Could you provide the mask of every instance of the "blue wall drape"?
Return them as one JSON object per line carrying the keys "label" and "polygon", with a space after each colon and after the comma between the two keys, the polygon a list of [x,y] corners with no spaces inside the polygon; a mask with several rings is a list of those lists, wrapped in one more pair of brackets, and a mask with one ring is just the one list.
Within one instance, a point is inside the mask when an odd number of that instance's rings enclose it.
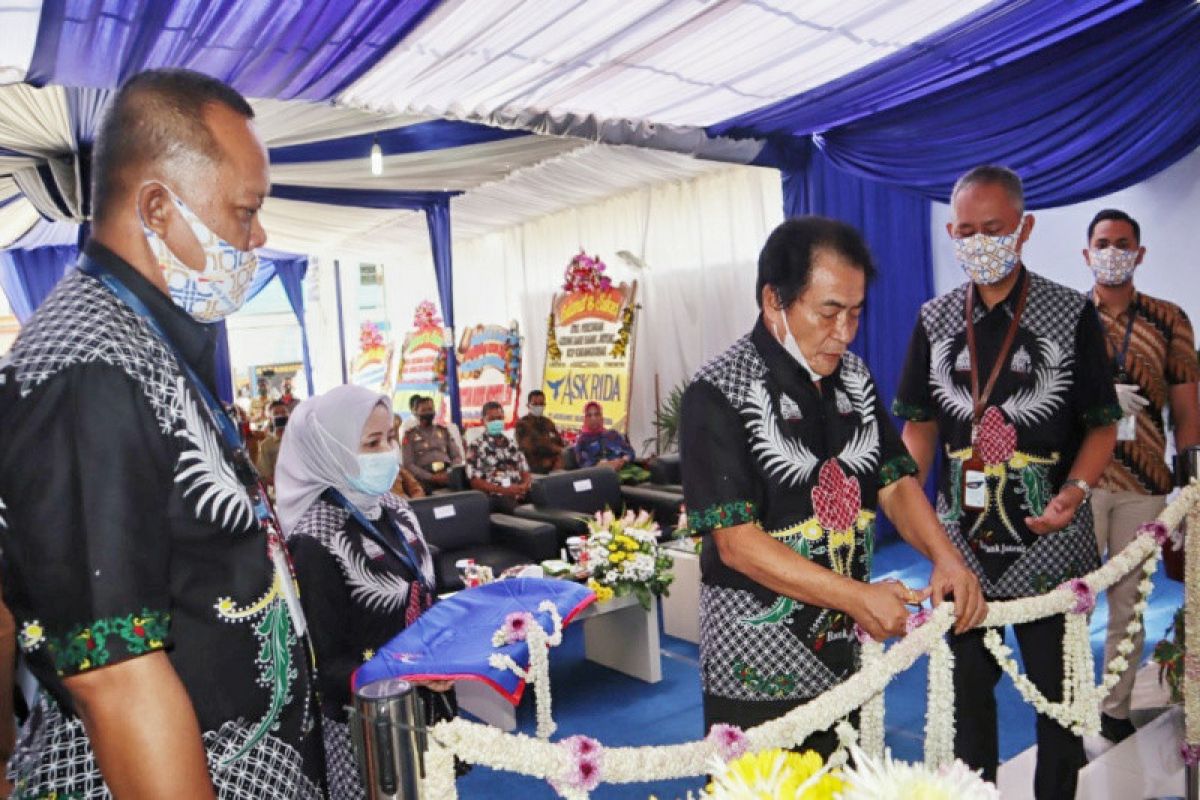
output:
{"label": "blue wall drape", "polygon": [[451,417],[455,424],[461,425],[461,405],[458,386],[457,365],[453,295],[452,246],[450,219],[449,199],[445,198],[441,202],[428,206],[426,212],[440,303],[445,325],[451,330],[451,339],[446,346],[447,386],[451,407]]}
{"label": "blue wall drape", "polygon": [[308,396],[315,394],[315,388],[312,374],[309,342],[307,334],[303,282],[307,272],[308,261],[306,257],[272,259],[275,270],[291,306],[301,327],[302,356],[305,372]]}
{"label": "blue wall drape", "polygon": [[78,252],[75,246],[51,246],[32,249],[6,250],[0,252],[0,284],[18,321],[23,324],[31,317],[36,309],[46,298],[64,274],[68,266],[75,262]]}
{"label": "blue wall drape", "polygon": [[36,85],[51,84],[111,88],[144,69],[168,66],[189,68],[218,77],[248,96],[287,99],[327,100],[343,90],[374,65],[437,7],[441,0],[309,0],[287,3],[253,3],[225,0],[44,0],[37,39],[27,80]]}

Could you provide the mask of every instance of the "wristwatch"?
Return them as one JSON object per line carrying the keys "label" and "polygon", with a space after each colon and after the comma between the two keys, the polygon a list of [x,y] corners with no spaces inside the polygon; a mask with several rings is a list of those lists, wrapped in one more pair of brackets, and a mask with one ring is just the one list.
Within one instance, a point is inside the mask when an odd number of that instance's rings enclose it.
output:
{"label": "wristwatch", "polygon": [[1069,485],[1072,485],[1079,489],[1083,492],[1083,499],[1080,503],[1085,503],[1089,501],[1092,494],[1092,487],[1084,480],[1080,478],[1070,478],[1064,482],[1064,488]]}

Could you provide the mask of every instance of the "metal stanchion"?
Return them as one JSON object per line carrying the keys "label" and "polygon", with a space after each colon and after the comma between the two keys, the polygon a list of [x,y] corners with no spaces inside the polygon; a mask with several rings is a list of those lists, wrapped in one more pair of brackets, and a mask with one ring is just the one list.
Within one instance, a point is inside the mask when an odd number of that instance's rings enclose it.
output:
{"label": "metal stanchion", "polygon": [[355,694],[350,717],[350,730],[367,796],[371,800],[423,800],[423,754],[426,747],[426,724],[422,704],[413,685],[401,679],[386,679],[362,686]]}
{"label": "metal stanchion", "polygon": [[1191,766],[1186,766],[1186,796],[1187,800],[1200,800],[1200,768]]}

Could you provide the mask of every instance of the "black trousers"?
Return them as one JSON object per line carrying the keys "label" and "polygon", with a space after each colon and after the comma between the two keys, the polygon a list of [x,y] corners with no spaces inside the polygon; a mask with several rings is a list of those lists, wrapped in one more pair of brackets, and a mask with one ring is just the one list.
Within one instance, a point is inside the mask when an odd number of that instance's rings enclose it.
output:
{"label": "black trousers", "polygon": [[[951,635],[950,645],[955,658],[954,681],[956,726],[955,755],[974,769],[981,769],[986,780],[995,782],[999,758],[995,688],[1002,674],[999,666],[983,644],[983,630],[977,628],[962,635]],[[1050,718],[1039,714],[1036,721],[1037,756],[1034,789],[1037,800],[1074,800],[1078,772],[1086,763],[1082,739]],[[1062,697],[1064,619],[1062,615],[1013,626],[1028,677],[1049,701],[1058,702]]]}
{"label": "black trousers", "polygon": [[[809,702],[805,699],[795,700],[754,702],[732,699],[703,694],[704,725],[706,733],[716,723],[732,724],[746,730],[782,716],[800,705]],[[798,753],[813,749],[825,761],[838,748],[839,740],[833,728],[813,733],[792,750]],[[857,729],[859,725],[858,711],[850,715],[850,723]]]}

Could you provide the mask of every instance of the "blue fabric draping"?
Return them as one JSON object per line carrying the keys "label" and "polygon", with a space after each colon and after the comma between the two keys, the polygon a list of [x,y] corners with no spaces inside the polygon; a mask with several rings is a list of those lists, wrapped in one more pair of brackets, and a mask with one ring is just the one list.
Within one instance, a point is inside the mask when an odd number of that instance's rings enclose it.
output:
{"label": "blue fabric draping", "polygon": [[331,98],[361,76],[419,24],[441,0],[310,0],[288,3],[247,3],[234,0],[44,0],[35,48],[27,79],[31,83],[113,88],[135,73],[152,67],[186,67],[218,77],[249,96],[322,100]]}
{"label": "blue fabric draping", "polygon": [[271,196],[284,199],[333,205],[378,209],[399,209],[422,210],[433,206],[460,192],[377,190],[297,186],[280,184],[271,186]]}
{"label": "blue fabric draping", "polygon": [[76,247],[70,245],[41,247],[30,249],[0,251],[0,284],[18,321],[23,324],[30,318],[65,273],[67,267],[75,262],[78,252]]}
{"label": "blue fabric draping", "polygon": [[454,319],[452,253],[449,200],[446,198],[426,209],[427,224],[429,231],[440,304],[445,325],[450,329],[451,335],[446,348],[446,381],[451,407],[451,418],[456,425],[461,425],[461,399],[459,395],[455,323]]}
{"label": "blue fabric draping", "polygon": [[[999,61],[964,65],[952,59],[914,58],[910,74],[902,60],[896,60],[887,76],[904,90],[880,101],[887,109],[877,113],[869,104],[861,118],[827,129],[816,138],[830,162],[859,176],[910,189],[932,199],[945,200],[957,176],[978,163],[1006,163],[1025,178],[1027,204],[1033,208],[1070,204],[1118,191],[1153,175],[1200,147],[1200,6],[1193,0],[1164,0],[1142,3],[1060,3],[1030,0],[1016,5],[1028,20],[1004,13],[969,31],[980,54],[1017,37],[1021,44]],[[821,127],[823,120],[807,110],[803,95],[793,101],[788,114],[777,105],[772,111],[745,115],[710,128],[710,132],[760,136],[777,131],[797,132]],[[878,80],[857,72],[846,81],[861,80],[867,91],[880,92]],[[823,113],[831,123],[841,118],[828,102]],[[839,95],[838,102],[854,107],[856,97]],[[910,49],[918,54],[930,48],[924,43]],[[1049,30],[1035,18],[1048,14]]]}
{"label": "blue fabric draping", "polygon": [[271,258],[277,276],[300,325],[301,333],[302,357],[305,373],[307,390],[310,397],[316,393],[312,373],[309,343],[307,333],[303,283],[308,267],[308,257],[285,256],[281,254],[278,258],[274,254]]}
{"label": "blue fabric draping", "polygon": [[523,131],[507,130],[474,123],[445,120],[434,120],[377,132],[270,149],[271,164],[288,164],[365,158],[369,156],[372,145],[377,142],[385,156],[433,151],[491,142],[531,135]]}

